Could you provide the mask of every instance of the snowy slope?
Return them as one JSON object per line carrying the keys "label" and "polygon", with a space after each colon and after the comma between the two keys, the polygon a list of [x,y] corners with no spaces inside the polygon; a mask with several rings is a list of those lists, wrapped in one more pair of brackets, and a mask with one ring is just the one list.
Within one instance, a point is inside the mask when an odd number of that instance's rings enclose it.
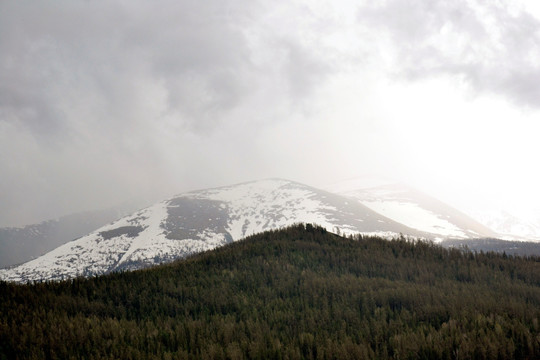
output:
{"label": "snowy slope", "polygon": [[417,230],[429,233],[438,240],[446,238],[462,238],[497,237],[497,233],[468,216],[438,200],[402,184],[389,184],[381,186],[366,188],[358,188],[350,181],[348,187],[341,184],[333,185],[339,194],[356,200],[374,211],[395,221]]}
{"label": "snowy slope", "polygon": [[409,228],[376,213],[356,201],[297,183],[278,179],[270,179],[219,188],[186,193],[144,209],[101,228],[83,237],[68,243],[36,259],[11,269],[0,270],[0,278],[11,281],[55,280],[80,276],[88,276],[107,273],[113,271],[134,269],[172,260],[217,247],[255,233],[303,222],[315,223],[335,232],[347,234],[361,232],[390,236],[402,233],[417,236],[426,236],[422,232]]}

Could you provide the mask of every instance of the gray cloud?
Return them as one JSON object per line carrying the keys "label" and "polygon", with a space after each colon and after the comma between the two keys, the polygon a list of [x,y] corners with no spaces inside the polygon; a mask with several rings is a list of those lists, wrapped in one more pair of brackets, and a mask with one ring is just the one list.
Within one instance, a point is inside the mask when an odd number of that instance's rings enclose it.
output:
{"label": "gray cloud", "polygon": [[3,55],[0,59],[0,110],[7,114],[2,120],[15,119],[38,133],[59,132],[63,135],[71,125],[79,126],[69,113],[75,106],[92,107],[93,116],[79,121],[107,127],[109,123],[127,121],[126,112],[136,112],[138,104],[133,102],[149,86],[159,88],[166,101],[161,113],[172,113],[187,129],[203,131],[213,128],[225,112],[239,105],[257,89],[267,85],[269,72],[291,83],[291,100],[306,95],[323,72],[327,71],[321,61],[292,36],[285,40],[274,38],[269,28],[257,40],[266,44],[275,52],[285,49],[288,55],[288,61],[264,64],[263,68],[255,66],[251,59],[253,51],[245,38],[245,29],[256,28],[261,9],[256,2],[239,1],[235,2],[166,1],[157,6],[142,1],[126,3],[60,2],[42,2],[38,5],[23,2],[3,3],[0,44]]}
{"label": "gray cloud", "polygon": [[[260,21],[273,6],[254,1],[201,1],[185,0],[154,3],[143,1],[88,2],[84,1],[0,2],[0,168],[4,172],[0,186],[3,196],[0,207],[1,226],[11,223],[23,223],[60,215],[68,212],[109,205],[140,194],[159,196],[192,187],[220,184],[236,177],[223,170],[219,173],[224,179],[213,183],[205,180],[220,161],[226,169],[227,159],[239,158],[249,148],[256,147],[254,137],[247,135],[262,124],[285,118],[282,110],[306,98],[328,72],[325,61],[304,44],[299,34],[277,35],[273,23],[260,25]],[[220,133],[230,134],[226,140]]]}
{"label": "gray cloud", "polygon": [[283,46],[287,54],[287,59],[284,66],[289,82],[290,93],[295,98],[301,98],[311,91],[322,78],[332,72],[332,66],[328,63],[316,58],[302,45],[284,41]]}
{"label": "gray cloud", "polygon": [[518,104],[536,108],[540,107],[540,85],[535,74],[540,74],[540,21],[522,10],[511,8],[512,3],[473,1],[413,1],[391,0],[380,4],[363,7],[359,10],[358,20],[360,24],[371,27],[386,34],[393,46],[395,62],[390,66],[393,72],[410,80],[427,78],[440,75],[456,76],[464,80],[475,90],[500,95]]}
{"label": "gray cloud", "polygon": [[[44,3],[35,7],[27,3],[4,3],[0,45],[3,54],[0,65],[0,104],[3,110],[36,132],[57,131],[63,134],[70,121],[65,118],[70,109],[84,97],[90,97],[92,107],[101,111],[94,118],[83,120],[98,123],[129,121],[123,117],[126,108],[133,108],[133,93],[144,90],[148,83],[161,85],[168,100],[166,111],[177,111],[184,115],[182,120],[189,125],[202,120],[195,115],[205,109],[223,110],[239,102],[245,91],[245,72],[249,71],[248,51],[241,33],[233,25],[239,13],[232,13],[229,18],[221,16],[226,12],[220,2],[189,2],[162,4],[158,8],[142,2],[126,8],[119,5],[62,2],[58,4]],[[106,113],[112,118],[104,120]]]}
{"label": "gray cloud", "polygon": [[441,76],[456,76],[476,91],[499,94],[519,104],[538,107],[539,44],[538,21],[530,15],[498,5],[461,1],[406,1],[390,0],[375,6],[346,2],[214,0],[110,1],[45,0],[40,2],[0,0],[0,226],[27,223],[82,210],[107,207],[126,199],[140,196],[156,200],[181,191],[273,176],[323,183],[329,178],[357,175],[356,169],[386,173],[411,167],[391,145],[393,120],[387,120],[389,104],[383,89],[388,80],[400,79],[406,85],[419,79]]}

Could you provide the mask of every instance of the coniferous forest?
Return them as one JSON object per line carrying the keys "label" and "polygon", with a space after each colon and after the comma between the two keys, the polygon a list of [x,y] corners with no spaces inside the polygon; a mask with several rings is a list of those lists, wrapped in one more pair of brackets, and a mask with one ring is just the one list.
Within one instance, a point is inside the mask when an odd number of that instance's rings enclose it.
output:
{"label": "coniferous forest", "polygon": [[140,271],[119,273],[88,279],[21,285],[0,282],[0,359],[344,359],[540,359],[540,259],[446,249],[429,243],[399,239],[389,241],[373,237],[342,238],[312,225],[299,225],[284,230],[267,232],[185,260]]}

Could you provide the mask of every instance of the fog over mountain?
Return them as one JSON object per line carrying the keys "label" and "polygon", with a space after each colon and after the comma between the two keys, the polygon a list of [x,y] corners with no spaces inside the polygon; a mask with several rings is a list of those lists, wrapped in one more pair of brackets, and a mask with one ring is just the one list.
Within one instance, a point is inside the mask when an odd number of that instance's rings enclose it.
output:
{"label": "fog over mountain", "polygon": [[529,236],[540,221],[540,174],[535,160],[540,151],[540,81],[540,6],[529,0],[486,2],[478,0],[390,1],[210,1],[121,1],[46,0],[37,2],[0,1],[0,227],[24,226],[91,209],[104,209],[130,199],[149,199],[151,204],[179,193],[270,177],[288,178],[319,188],[343,179],[370,176],[405,183],[466,213],[482,220],[485,226],[492,224],[493,212],[510,214],[518,225],[505,226]]}

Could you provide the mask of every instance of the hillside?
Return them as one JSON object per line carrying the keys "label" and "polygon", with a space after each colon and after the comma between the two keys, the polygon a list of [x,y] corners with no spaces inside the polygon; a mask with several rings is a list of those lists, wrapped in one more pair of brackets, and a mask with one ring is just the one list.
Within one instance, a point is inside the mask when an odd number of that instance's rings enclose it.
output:
{"label": "hillside", "polygon": [[369,237],[346,239],[310,225],[299,225],[283,230],[266,232],[184,260],[144,270],[112,274],[94,278],[28,285],[0,282],[0,359],[64,358],[113,359],[180,359],[197,358],[220,359],[344,359],[501,358],[534,359],[540,357],[540,262],[538,258],[515,258],[492,254],[475,254],[449,250],[427,243]]}

